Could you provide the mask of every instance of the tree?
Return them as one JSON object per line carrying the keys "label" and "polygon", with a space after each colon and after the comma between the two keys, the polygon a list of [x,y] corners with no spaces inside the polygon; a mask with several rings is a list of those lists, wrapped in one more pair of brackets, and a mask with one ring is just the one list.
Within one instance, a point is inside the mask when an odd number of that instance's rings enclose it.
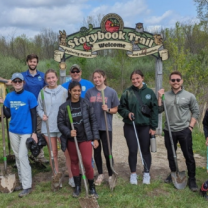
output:
{"label": "tree", "polygon": [[204,23],[208,23],[208,1],[206,0],[194,0],[194,1],[197,5],[197,10],[198,16],[202,22],[203,21]]}

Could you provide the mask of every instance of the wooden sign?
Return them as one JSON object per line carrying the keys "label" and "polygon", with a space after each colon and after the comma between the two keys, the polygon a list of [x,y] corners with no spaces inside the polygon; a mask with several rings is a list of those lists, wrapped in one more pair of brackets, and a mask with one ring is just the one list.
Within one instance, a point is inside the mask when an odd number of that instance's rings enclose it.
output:
{"label": "wooden sign", "polygon": [[119,15],[112,13],[104,16],[98,28],[93,28],[93,24],[89,24],[89,28],[81,27],[79,31],[70,35],[66,34],[65,30],[59,32],[60,36],[59,49],[54,51],[54,60],[61,63],[63,56],[74,56],[88,58],[93,58],[97,56],[97,51],[108,49],[115,49],[126,50],[129,57],[135,58],[149,55],[153,55],[157,58],[161,57],[162,60],[168,60],[168,51],[163,48],[163,37],[159,34],[155,35],[144,31],[143,23],[136,23],[134,28],[125,27],[122,19]]}

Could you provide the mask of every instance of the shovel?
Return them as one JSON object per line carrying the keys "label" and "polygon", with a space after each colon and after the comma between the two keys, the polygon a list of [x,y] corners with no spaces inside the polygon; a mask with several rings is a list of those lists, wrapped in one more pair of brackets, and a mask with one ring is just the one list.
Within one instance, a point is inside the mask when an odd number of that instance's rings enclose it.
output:
{"label": "shovel", "polygon": [[[4,175],[0,176],[0,191],[3,193],[9,193],[13,192],[16,185],[16,179],[15,174],[7,174],[7,163],[5,141],[5,132],[4,119],[3,110],[3,106],[1,106],[1,115],[2,131],[3,147],[3,152],[4,158],[3,156],[4,162]],[[2,92],[0,89],[0,97],[2,96]]]}
{"label": "shovel", "polygon": [[137,141],[138,148],[140,155],[140,159],[141,157],[142,164],[144,167],[144,169],[145,167],[147,171],[149,171],[146,163],[142,155],[141,149],[138,136],[135,124],[134,119],[135,121],[135,117],[132,115],[131,115],[133,126],[135,133],[135,134]]}
{"label": "shovel", "polygon": [[[51,187],[53,191],[55,191],[59,189],[60,187],[61,182],[62,178],[62,173],[60,172],[57,173],[56,169],[55,168],[54,158],[53,154],[51,141],[49,128],[48,121],[49,120],[44,121],[46,122],[46,126],[48,137],[50,153],[51,156],[52,170],[54,174],[54,176],[52,176],[52,185]],[[42,98],[44,114],[47,115],[45,102],[44,97],[44,92],[42,88],[41,93],[41,98]]]}
{"label": "shovel", "polygon": [[[116,185],[116,181],[118,176],[118,174],[115,170],[113,166],[112,151],[111,152],[110,142],[108,128],[107,118],[106,111],[104,111],[104,115],[106,128],[107,141],[108,145],[109,156],[110,166],[113,173],[111,180],[109,182],[110,189],[113,191],[113,189],[114,189]],[[102,90],[101,92],[102,96],[102,100],[104,106],[105,105],[105,101],[104,90]]]}
{"label": "shovel", "polygon": [[[86,197],[84,198],[80,198],[79,201],[81,207],[84,208],[99,208],[99,205],[96,199],[94,198],[96,197],[90,197],[88,193],[88,189],[87,182],[85,174],[84,166],[83,165],[82,158],[78,145],[77,139],[78,138],[74,137],[74,140],[76,148],[79,161],[81,171],[83,180],[84,180],[84,184],[86,192]],[[69,105],[67,105],[67,110],[72,130],[74,130],[73,120],[72,118],[71,111]]]}
{"label": "shovel", "polygon": [[173,183],[177,190],[178,189],[184,189],[186,187],[187,183],[187,179],[185,171],[182,171],[180,172],[178,167],[177,158],[174,146],[172,135],[171,131],[170,126],[167,110],[165,102],[165,98],[163,94],[162,99],[163,103],[166,117],[166,119],[168,127],[169,135],[172,148],[173,155],[176,168],[176,172],[171,172],[171,176]]}

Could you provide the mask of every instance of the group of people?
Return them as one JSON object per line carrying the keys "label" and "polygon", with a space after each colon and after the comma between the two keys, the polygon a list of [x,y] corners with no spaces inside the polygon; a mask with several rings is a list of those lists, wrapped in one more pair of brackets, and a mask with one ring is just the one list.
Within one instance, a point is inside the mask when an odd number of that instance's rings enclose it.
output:
{"label": "group of people", "polygon": [[[111,150],[112,152],[112,122],[113,114],[119,113],[123,117],[124,127],[124,134],[129,152],[128,160],[131,173],[130,176],[130,183],[137,185],[137,176],[136,172],[137,158],[138,148],[136,134],[137,133],[144,162],[143,179],[143,184],[150,184],[151,179],[150,174],[151,162],[150,141],[150,137],[155,134],[158,123],[158,114],[164,112],[164,107],[162,101],[162,96],[165,95],[167,110],[170,120],[170,127],[176,151],[177,147],[177,143],[179,142],[185,158],[188,171],[188,186],[193,191],[199,190],[196,183],[195,172],[196,167],[193,154],[192,143],[192,131],[199,116],[199,108],[195,96],[183,89],[183,81],[181,73],[177,71],[172,72],[169,77],[169,82],[171,87],[171,91],[165,92],[163,88],[158,91],[158,99],[153,91],[144,82],[144,74],[139,70],[135,70],[131,73],[130,78],[132,85],[123,92],[119,101],[118,96],[115,90],[107,86],[107,78],[105,73],[102,69],[97,69],[93,72],[92,77],[93,83],[87,80],[81,78],[82,71],[79,65],[74,64],[70,69],[71,80],[61,85],[58,85],[58,77],[56,71],[52,69],[47,70],[45,75],[37,70],[38,58],[36,54],[32,54],[27,56],[28,71],[21,73],[14,73],[8,83],[14,87],[14,91],[8,94],[4,100],[0,97],[0,102],[4,104],[4,113],[7,118],[11,117],[9,131],[11,139],[11,145],[15,155],[20,183],[14,190],[21,190],[19,197],[25,196],[31,192],[32,182],[31,169],[28,158],[28,151],[25,143],[27,138],[32,137],[37,143],[37,117],[41,118],[41,132],[44,136],[48,144],[49,131],[50,132],[56,172],[58,172],[58,158],[57,141],[61,142],[61,148],[64,153],[69,177],[69,185],[74,188],[73,196],[78,197],[81,191],[81,177],[79,167],[79,161],[74,140],[76,136],[81,154],[89,185],[89,194],[98,197],[96,192],[95,185],[101,185],[104,179],[101,151],[103,149],[110,182],[112,176],[112,172],[110,164],[106,129],[104,115],[105,111],[107,115],[108,131]],[[165,146],[167,150],[169,165],[171,172],[176,172],[176,168],[175,164],[166,121],[164,130]],[[208,144],[208,110],[203,121],[205,132],[207,146]],[[92,165],[92,159],[94,149],[94,158],[98,172],[98,176],[94,182],[94,173]],[[200,190],[204,198],[208,189],[208,180],[202,186]],[[70,108],[73,121],[74,129],[71,128],[67,107]],[[165,182],[171,183],[171,174],[166,178]],[[49,129],[48,133],[46,126],[46,121],[48,121]],[[103,105],[102,92],[103,90],[105,103]],[[42,89],[44,96],[44,101],[41,94]],[[43,102],[45,102],[46,112],[44,110],[44,106]],[[134,121],[136,128],[132,127]]]}

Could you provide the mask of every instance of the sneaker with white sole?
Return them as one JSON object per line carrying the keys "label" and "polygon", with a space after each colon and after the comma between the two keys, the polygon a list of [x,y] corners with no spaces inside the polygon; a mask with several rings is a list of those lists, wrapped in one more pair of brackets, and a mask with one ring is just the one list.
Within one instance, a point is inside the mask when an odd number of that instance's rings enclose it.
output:
{"label": "sneaker with white sole", "polygon": [[93,183],[98,186],[102,184],[100,183],[102,183],[104,179],[104,175],[103,174],[99,174],[95,182]]}
{"label": "sneaker with white sole", "polygon": [[150,184],[150,174],[148,173],[144,173],[143,176],[143,184]]}
{"label": "sneaker with white sole", "polygon": [[74,178],[72,176],[70,179],[69,177],[69,182],[68,183],[70,186],[74,188],[75,187]]}
{"label": "sneaker with white sole", "polygon": [[130,175],[130,184],[134,184],[137,185],[137,175],[138,174],[134,173]]}

